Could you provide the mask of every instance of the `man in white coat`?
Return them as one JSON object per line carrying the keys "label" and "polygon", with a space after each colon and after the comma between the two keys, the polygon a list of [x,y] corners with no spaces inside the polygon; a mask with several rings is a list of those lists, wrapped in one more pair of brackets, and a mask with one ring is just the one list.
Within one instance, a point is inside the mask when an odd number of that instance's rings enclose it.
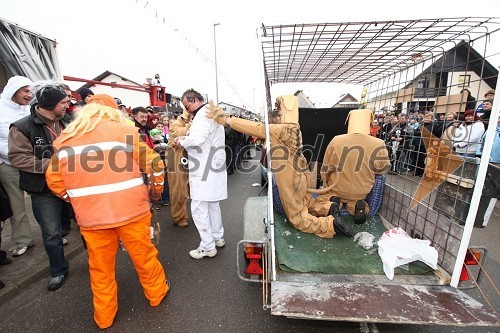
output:
{"label": "man in white coat", "polygon": [[8,156],[8,138],[9,128],[12,123],[30,114],[30,101],[34,98],[30,86],[34,83],[29,79],[22,76],[13,76],[8,81],[0,97],[0,182],[4,187],[9,198],[11,207],[13,214],[10,219],[11,227],[11,239],[15,244],[14,248],[9,249],[14,256],[19,256],[24,254],[27,250],[33,246],[33,236],[29,220],[25,208],[24,191],[21,190],[19,184],[19,170],[11,166],[11,163]]}
{"label": "man in white coat", "polygon": [[[218,253],[216,248],[225,246],[224,231],[219,201],[227,198],[227,177],[225,161],[225,141],[224,128],[213,120],[206,118],[206,112],[209,108],[201,94],[193,89],[188,89],[182,96],[181,100],[186,110],[194,116],[188,135],[175,138],[173,144],[184,148],[188,154],[189,179],[192,217],[200,235],[201,241],[199,247],[189,253],[192,258],[199,259],[206,257],[213,257]],[[214,108],[212,103],[210,107]]]}

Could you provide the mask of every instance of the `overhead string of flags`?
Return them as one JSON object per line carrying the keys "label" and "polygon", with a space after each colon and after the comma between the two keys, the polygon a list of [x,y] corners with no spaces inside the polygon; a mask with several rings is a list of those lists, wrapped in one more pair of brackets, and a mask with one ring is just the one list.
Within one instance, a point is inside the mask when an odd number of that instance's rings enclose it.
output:
{"label": "overhead string of flags", "polygon": [[[154,5],[150,4],[150,1],[144,0],[135,0],[136,4],[140,5],[144,9],[149,8],[154,11],[155,15],[155,19],[159,20],[162,24],[166,25],[169,30],[179,34],[181,41],[185,43],[188,48],[192,50],[203,60],[214,67],[215,63],[211,56],[206,55],[201,47],[200,47],[190,38],[189,34],[178,26],[173,26],[171,22],[167,20],[165,16],[159,14],[158,8],[154,8]],[[221,77],[226,85],[242,103],[244,108],[246,108],[250,105],[240,94],[237,90],[231,83],[225,73],[218,68],[217,70],[219,77]]]}

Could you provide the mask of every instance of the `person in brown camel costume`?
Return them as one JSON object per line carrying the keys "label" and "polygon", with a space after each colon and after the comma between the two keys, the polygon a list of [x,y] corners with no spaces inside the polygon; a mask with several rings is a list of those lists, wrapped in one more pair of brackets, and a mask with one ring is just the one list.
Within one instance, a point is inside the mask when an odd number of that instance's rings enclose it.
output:
{"label": "person in brown camel costume", "polygon": [[[348,226],[339,218],[334,218],[338,211],[330,211],[331,202],[324,202],[318,203],[323,207],[316,207],[315,210],[324,212],[324,216],[318,217],[309,213],[311,201],[311,196],[308,192],[308,178],[309,168],[308,163],[302,153],[302,136],[298,122],[298,98],[293,95],[277,97],[276,105],[281,115],[281,124],[269,124],[271,162],[273,173],[280,193],[280,197],[284,210],[289,222],[297,229],[306,233],[311,233],[323,238],[331,238],[339,231],[352,236]],[[213,119],[221,125],[228,125],[239,132],[262,139],[266,138],[265,124],[238,118],[231,118],[225,115],[221,108],[213,106],[207,114],[207,118]]]}
{"label": "person in brown camel costume", "polygon": [[328,145],[324,157],[321,170],[321,177],[325,188],[318,190],[310,190],[311,193],[321,193],[322,195],[313,200],[311,213],[320,216],[324,214],[324,210],[318,210],[314,208],[324,206],[323,202],[332,202],[340,209],[343,204],[347,210],[354,218],[354,222],[358,224],[364,223],[370,208],[365,201],[367,195],[372,189],[375,182],[375,176],[385,173],[390,167],[390,161],[384,141],[369,135],[370,131],[370,124],[373,118],[372,110],[366,109],[362,110],[352,110],[348,117],[349,125],[347,134],[335,136]]}
{"label": "person in brown camel costume", "polygon": [[[183,162],[187,162],[187,154],[183,147],[174,147],[170,144],[167,149],[167,171],[170,200],[171,200],[171,214],[175,225],[182,227],[187,227],[189,218],[188,214],[187,205],[189,190],[189,176],[187,167],[187,163],[181,163]],[[191,114],[185,110],[184,113],[171,123],[169,129],[169,142],[172,142],[177,137],[185,136],[190,128],[191,118]]]}

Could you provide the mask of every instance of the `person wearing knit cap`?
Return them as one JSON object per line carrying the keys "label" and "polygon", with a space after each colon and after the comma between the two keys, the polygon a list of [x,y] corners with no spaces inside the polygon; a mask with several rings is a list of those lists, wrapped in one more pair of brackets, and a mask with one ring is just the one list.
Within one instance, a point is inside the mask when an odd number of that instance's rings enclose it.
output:
{"label": "person wearing knit cap", "polygon": [[29,105],[33,97],[32,91],[30,88],[32,81],[26,77],[20,76],[13,76],[8,81],[0,97],[0,182],[5,189],[8,196],[13,214],[10,219],[11,229],[11,240],[15,245],[11,250],[13,256],[20,256],[33,246],[33,237],[25,206],[24,193],[19,186],[19,170],[12,166],[8,156],[8,142],[9,124],[30,114]]}
{"label": "person wearing knit cap", "polygon": [[40,83],[34,87],[37,102],[32,105],[29,115],[11,124],[9,132],[9,158],[13,167],[19,168],[20,178],[19,183],[22,190],[26,191],[31,197],[32,207],[34,216],[41,228],[44,246],[49,259],[50,277],[47,290],[52,291],[59,289],[63,284],[68,273],[69,264],[64,255],[63,242],[61,224],[63,213],[68,210],[68,203],[52,194],[47,185],[45,178],[45,173],[48,167],[53,150],[53,142],[67,125],[63,119],[69,104],[69,98],[63,84],[49,81]]}
{"label": "person wearing knit cap", "polygon": [[89,98],[95,94],[88,88],[84,88],[86,87],[80,89],[79,93],[82,100],[82,105],[88,104],[89,103],[88,98]]}

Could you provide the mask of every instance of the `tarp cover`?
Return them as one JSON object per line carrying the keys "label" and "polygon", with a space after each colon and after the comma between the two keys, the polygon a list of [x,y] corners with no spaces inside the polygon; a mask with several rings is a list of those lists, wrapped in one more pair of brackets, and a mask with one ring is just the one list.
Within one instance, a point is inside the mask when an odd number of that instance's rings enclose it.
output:
{"label": "tarp cover", "polygon": [[[375,235],[375,247],[367,251],[359,246],[350,238],[343,235],[338,235],[331,239],[324,239],[312,234],[306,234],[296,229],[286,221],[286,216],[275,211],[274,215],[275,227],[275,242],[279,268],[284,271],[305,273],[314,272],[328,274],[384,275],[383,266],[381,259],[377,251],[376,242],[386,229],[379,215],[369,218],[365,224],[357,225],[352,222],[352,216],[342,218],[354,228],[354,234],[365,231]],[[409,264],[409,271],[402,268],[396,268],[395,274],[423,274],[433,270],[423,263],[417,261]]]}
{"label": "tarp cover", "polygon": [[29,31],[13,23],[7,21],[0,18],[0,60],[11,75],[18,75],[28,77],[33,81],[46,80],[56,80],[60,78],[58,70],[56,50],[56,42],[43,37],[38,34]]}

